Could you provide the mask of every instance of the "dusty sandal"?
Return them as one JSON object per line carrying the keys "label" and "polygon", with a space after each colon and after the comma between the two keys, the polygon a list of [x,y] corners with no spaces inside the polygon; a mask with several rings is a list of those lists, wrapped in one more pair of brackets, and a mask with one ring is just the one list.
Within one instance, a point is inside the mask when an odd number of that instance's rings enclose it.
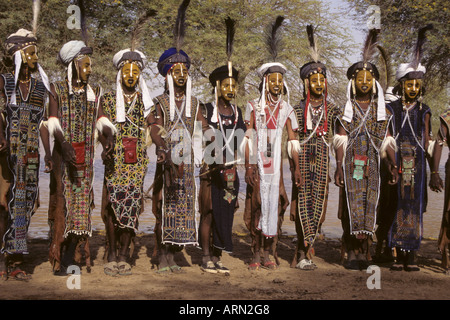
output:
{"label": "dusty sandal", "polygon": [[401,271],[403,270],[403,266],[400,264],[397,263],[393,264],[390,268],[391,271]]}
{"label": "dusty sandal", "polygon": [[230,270],[226,267],[225,267],[221,261],[217,261],[214,265],[218,272],[221,273],[226,274],[230,274]]}
{"label": "dusty sandal", "polygon": [[119,273],[118,265],[117,262],[113,261],[111,261],[104,265],[104,272],[106,275],[113,276],[117,276]]}
{"label": "dusty sandal", "polygon": [[166,266],[166,267],[161,268],[156,271],[156,274],[163,275],[170,274],[172,271],[170,267]]}
{"label": "dusty sandal", "polygon": [[311,261],[313,260],[306,259],[302,259],[296,266],[296,268],[303,270],[312,270],[316,269],[316,265]]}
{"label": "dusty sandal", "polygon": [[264,263],[263,266],[264,268],[268,269],[273,270],[277,269],[277,265],[272,261],[268,261]]}
{"label": "dusty sandal", "polygon": [[10,272],[9,277],[15,280],[22,281],[28,281],[31,279],[31,275],[28,274],[24,271],[20,269],[17,269]]}
{"label": "dusty sandal", "polygon": [[174,273],[183,273],[185,272],[181,267],[177,265],[172,265],[174,266],[170,266],[170,270]]}
{"label": "dusty sandal", "polygon": [[249,264],[248,269],[252,271],[255,270],[259,270],[261,266],[261,264],[259,263],[251,263],[253,264]]}
{"label": "dusty sandal", "polygon": [[126,262],[123,261],[118,263],[118,267],[119,275],[130,275],[132,274],[131,269],[131,265]]}
{"label": "dusty sandal", "polygon": [[208,273],[218,273],[218,271],[215,266],[213,262],[212,261],[208,261],[208,262],[202,264],[201,266],[201,270]]}

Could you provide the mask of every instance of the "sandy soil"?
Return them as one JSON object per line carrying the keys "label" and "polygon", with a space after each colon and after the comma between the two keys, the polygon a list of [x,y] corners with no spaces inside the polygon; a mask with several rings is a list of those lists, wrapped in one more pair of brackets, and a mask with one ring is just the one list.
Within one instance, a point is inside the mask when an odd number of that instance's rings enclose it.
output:
{"label": "sandy soil", "polygon": [[[184,273],[180,274],[159,275],[155,273],[157,267],[150,262],[155,243],[154,235],[144,231],[136,237],[136,246],[132,259],[133,267],[131,276],[110,277],[103,273],[105,245],[104,227],[97,211],[93,216],[97,226],[90,242],[92,265],[91,273],[82,265],[79,279],[80,289],[69,289],[67,285],[68,277],[53,276],[48,258],[48,241],[45,236],[29,239],[29,253],[22,268],[33,276],[29,283],[12,280],[0,281],[0,300],[92,300],[154,300],[157,304],[167,302],[177,302],[174,308],[167,309],[177,315],[179,306],[184,305],[187,300],[199,303],[215,303],[231,300],[236,302],[262,300],[267,304],[271,301],[294,302],[298,300],[440,300],[449,300],[450,276],[446,276],[440,266],[441,257],[437,250],[436,238],[439,231],[443,200],[443,193],[429,192],[428,211],[425,215],[424,228],[425,237],[418,255],[418,261],[422,271],[410,273],[389,271],[389,264],[380,264],[380,289],[369,289],[367,284],[376,275],[365,271],[348,271],[340,264],[340,223],[336,218],[337,191],[331,183],[328,211],[325,225],[327,230],[324,237],[317,240],[315,262],[319,269],[312,271],[304,271],[290,267],[295,247],[293,232],[294,228],[286,211],[282,237],[278,249],[281,266],[276,270],[249,271],[247,267],[251,256],[250,238],[242,220],[243,205],[235,214],[234,233],[234,254],[224,254],[222,260],[231,271],[231,275],[207,274],[200,270],[201,250],[190,246],[176,256],[177,262],[183,267]],[[41,207],[32,220],[32,226],[42,234],[46,232],[46,214],[48,199],[44,196],[48,180],[42,180]],[[147,213],[141,217],[143,229],[153,227],[152,214]],[[101,192],[96,192],[96,204],[100,203]],[[149,173],[149,184],[154,176]],[[150,210],[150,202],[145,205]]]}
{"label": "sandy soil", "polygon": [[90,274],[82,264],[79,289],[69,289],[67,283],[68,277],[53,276],[47,257],[48,253],[48,241],[43,239],[30,240],[30,253],[23,268],[34,277],[28,282],[21,282],[12,279],[0,282],[0,299],[21,299],[44,300],[52,299],[73,300],[99,299],[104,300],[266,300],[407,300],[413,299],[428,300],[445,300],[449,298],[450,276],[444,275],[440,265],[440,257],[435,240],[424,240],[419,255],[420,272],[395,272],[389,270],[389,264],[380,264],[380,289],[369,289],[367,283],[372,274],[365,271],[351,271],[344,269],[340,262],[340,240],[323,238],[317,241],[315,262],[319,268],[313,271],[304,271],[289,267],[294,250],[294,238],[290,236],[283,236],[279,245],[279,256],[281,264],[277,270],[268,270],[248,271],[247,266],[250,256],[250,238],[242,222],[238,218],[235,224],[234,243],[235,249],[233,254],[224,254],[222,261],[231,269],[231,274],[227,276],[220,274],[206,274],[200,270],[201,251],[193,247],[188,247],[177,255],[177,260],[185,272],[180,274],[159,275],[155,273],[156,266],[151,264],[151,256],[154,246],[154,235],[142,234],[136,238],[136,246],[133,256],[133,274],[129,276],[110,277],[103,273],[104,235],[98,232],[91,238],[91,252],[93,264]]}

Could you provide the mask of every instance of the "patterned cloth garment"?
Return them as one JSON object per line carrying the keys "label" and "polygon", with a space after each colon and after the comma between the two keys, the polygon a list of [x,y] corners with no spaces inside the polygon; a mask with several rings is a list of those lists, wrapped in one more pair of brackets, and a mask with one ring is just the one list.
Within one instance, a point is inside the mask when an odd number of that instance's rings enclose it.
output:
{"label": "patterned cloth garment", "polygon": [[[68,85],[66,81],[54,83],[58,98],[59,108],[58,113],[65,140],[73,145],[77,156],[77,165],[65,165],[62,179],[63,179],[65,203],[65,215],[66,219],[64,237],[71,233],[92,236],[92,225],[91,218],[93,206],[93,165],[95,154],[94,146],[95,144],[95,126],[97,119],[99,89],[95,92],[94,96],[90,95],[85,91],[69,95]],[[87,90],[92,90],[89,85]]]}
{"label": "patterned cloth garment", "polygon": [[[8,194],[8,209],[9,213],[8,228],[4,237],[5,241],[1,252],[13,253],[28,253],[27,244],[27,233],[31,218],[38,205],[39,159],[39,127],[45,113],[44,105],[46,90],[42,82],[31,78],[28,96],[24,97],[19,89],[16,93],[16,105],[7,103],[5,112],[6,124],[6,138],[9,143],[8,165],[13,177]],[[12,74],[4,74],[3,78],[5,83],[5,92],[9,102],[14,88],[14,78]]]}
{"label": "patterned cloth garment", "polygon": [[394,135],[398,149],[396,156],[396,161],[400,172],[398,184],[395,187],[395,192],[396,197],[390,199],[389,203],[390,205],[389,209],[394,215],[393,223],[388,234],[388,242],[390,247],[397,247],[406,250],[418,250],[422,239],[423,223],[423,214],[426,210],[427,202],[426,152],[425,147],[425,114],[431,114],[430,108],[422,103],[417,103],[409,110],[404,109],[400,98],[387,106],[393,115],[393,121]]}
{"label": "patterned cloth garment", "polygon": [[[450,266],[449,252],[450,236],[450,152],[448,158],[445,165],[445,193],[443,211],[441,226],[438,238],[438,248],[442,255],[442,267],[448,269]],[[450,109],[448,109],[440,116],[441,124],[441,129],[443,125],[445,128],[446,126],[447,132],[450,132]],[[447,137],[440,129],[443,139],[447,139]]]}
{"label": "patterned cloth garment", "polygon": [[[325,220],[326,206],[328,194],[329,172],[329,144],[333,134],[334,126],[334,120],[340,115],[340,109],[335,105],[328,102],[326,113],[323,104],[317,108],[317,115],[312,117],[312,129],[306,129],[305,99],[300,104],[294,108],[299,126],[299,139],[301,146],[301,150],[299,153],[299,165],[303,183],[299,189],[293,183],[293,199],[291,211],[295,211],[293,215],[298,217],[302,228],[305,245],[313,245],[319,231],[320,225]],[[314,109],[310,105],[308,109]]]}
{"label": "patterned cloth garment", "polygon": [[297,120],[293,109],[286,101],[281,100],[277,107],[270,113],[266,106],[262,115],[258,100],[248,101],[245,117],[245,121],[250,121],[251,115],[253,117],[256,130],[257,162],[260,180],[261,216],[257,227],[265,237],[275,237],[278,233],[278,220],[281,171],[282,137],[287,120],[290,119],[294,131],[298,129]]}
{"label": "patterned cloth garment", "polygon": [[[233,249],[232,236],[232,231],[234,216],[238,200],[239,186],[239,178],[236,164],[222,171],[216,170],[211,172],[211,200],[213,220],[212,225],[213,246],[231,253]],[[217,133],[214,137],[223,137],[223,150],[224,164],[229,159],[234,159],[238,149],[238,138],[230,139],[231,135],[243,137],[246,129],[241,111],[237,106],[232,115],[227,116],[218,113],[222,126],[218,121],[214,122],[212,118],[214,105],[209,103],[206,106],[208,123]],[[230,141],[229,148],[226,147],[226,141]],[[241,133],[235,133],[240,129]]]}
{"label": "patterned cloth garment", "polygon": [[[169,95],[163,94],[155,98],[155,105],[159,102],[164,116],[164,128],[168,135],[164,137],[166,147],[172,155],[173,160],[176,152],[181,157],[190,157],[190,161],[186,158],[181,165],[183,168],[181,175],[173,178],[169,185],[164,183],[163,195],[162,220],[162,243],[166,243],[180,245],[198,245],[197,229],[199,222],[197,187],[194,172],[195,167],[191,139],[194,133],[196,118],[198,107],[198,100],[193,96],[191,102],[192,110],[191,117],[187,117],[183,107],[175,116],[172,122],[169,118],[170,108]],[[186,143],[184,149],[180,150],[180,146]],[[187,151],[187,147],[192,148]]]}
{"label": "patterned cloth garment", "polygon": [[[141,94],[139,91],[131,103],[125,103],[125,122],[116,122],[116,96],[115,92],[108,92],[103,97],[103,111],[116,127],[117,133],[115,136],[113,156],[111,161],[105,161],[105,182],[108,193],[109,201],[116,217],[116,221],[119,227],[124,228],[129,228],[135,231],[138,231],[138,219],[143,207],[143,186],[148,164],[148,157],[146,147],[146,137],[145,132],[146,122],[143,111],[144,107]],[[124,156],[126,152],[136,153],[136,157],[129,159]],[[135,141],[135,143],[130,143],[130,151],[126,143],[128,141]]]}
{"label": "patterned cloth garment", "polygon": [[351,123],[347,122],[340,117],[338,119],[348,135],[348,142],[343,166],[346,198],[350,221],[350,234],[355,235],[362,233],[372,235],[375,229],[377,208],[379,200],[380,188],[380,148],[387,134],[391,115],[387,112],[387,120],[381,121],[377,121],[377,106],[376,102],[372,102],[365,113],[357,104],[353,102],[353,117]]}

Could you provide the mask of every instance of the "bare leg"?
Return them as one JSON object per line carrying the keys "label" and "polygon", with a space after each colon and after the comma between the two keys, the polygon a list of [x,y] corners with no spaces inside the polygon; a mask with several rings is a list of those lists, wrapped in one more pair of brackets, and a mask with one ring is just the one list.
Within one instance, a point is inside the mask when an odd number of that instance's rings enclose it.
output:
{"label": "bare leg", "polygon": [[115,228],[113,220],[113,218],[110,212],[108,212],[108,215],[106,219],[105,226],[108,243],[108,252],[107,261],[110,262],[117,261],[116,252],[117,252],[116,243]]}
{"label": "bare leg", "polygon": [[254,270],[258,269],[260,265],[261,261],[260,253],[261,249],[261,234],[260,232],[256,232],[254,236],[252,249],[253,251],[253,256],[249,269]]}
{"label": "bare leg", "polygon": [[203,254],[202,260],[202,264],[206,264],[207,262],[211,260],[210,247],[211,226],[212,222],[212,214],[213,213],[209,212],[207,214],[203,215],[200,224],[200,229],[201,243]]}
{"label": "bare leg", "polygon": [[270,260],[270,250],[272,247],[274,240],[274,238],[264,238],[263,242],[264,246],[263,259],[263,266],[270,269],[276,269],[276,264]]}
{"label": "bare leg", "polygon": [[[3,246],[3,237],[7,230],[7,213],[4,207],[0,205],[0,248],[4,247]],[[0,254],[0,278],[6,280],[7,278],[7,272],[6,255],[4,254]]]}

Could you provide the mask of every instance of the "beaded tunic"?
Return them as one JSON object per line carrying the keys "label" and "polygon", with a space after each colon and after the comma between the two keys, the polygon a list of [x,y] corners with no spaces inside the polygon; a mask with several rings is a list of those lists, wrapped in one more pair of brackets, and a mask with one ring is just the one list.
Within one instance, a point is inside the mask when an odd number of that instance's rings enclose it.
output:
{"label": "beaded tunic", "polygon": [[[39,158],[39,127],[45,113],[44,103],[46,91],[44,84],[31,77],[28,97],[23,97],[20,90],[16,90],[16,105],[6,103],[6,133],[5,137],[9,143],[8,165],[13,177],[8,194],[9,227],[4,236],[4,246],[1,252],[16,253],[28,253],[27,244],[27,233],[31,218],[38,204],[38,188],[40,163]],[[12,74],[4,74],[5,92],[9,103],[14,89],[14,78]]]}
{"label": "beaded tunic", "polygon": [[[301,145],[301,149],[299,153],[299,164],[303,182],[299,189],[293,186],[294,198],[293,204],[297,202],[297,206],[294,210],[296,215],[298,214],[303,231],[304,241],[308,244],[312,246],[318,234],[320,225],[324,221],[326,210],[326,204],[328,195],[329,171],[329,142],[333,135],[334,125],[334,121],[340,113],[340,109],[335,105],[328,102],[326,112],[323,105],[318,107],[317,113],[311,115],[312,123],[311,129],[307,129],[305,109],[305,99],[300,104],[294,108],[299,126],[299,140]],[[308,111],[309,112],[316,109],[309,106]]]}
{"label": "beaded tunic", "polygon": [[340,117],[338,119],[348,135],[348,142],[343,166],[347,209],[349,213],[350,223],[350,234],[354,235],[362,233],[372,235],[375,229],[377,208],[378,207],[380,191],[380,148],[388,132],[388,128],[390,121],[390,115],[387,111],[387,120],[381,121],[377,121],[377,113],[376,102],[372,102],[365,113],[354,101],[353,104],[353,117],[351,123],[347,122]]}
{"label": "beaded tunic", "polygon": [[[181,245],[198,244],[197,232],[199,215],[197,198],[197,189],[194,172],[195,166],[193,152],[190,152],[190,159],[185,157],[182,164],[183,168],[182,175],[173,179],[169,184],[164,184],[162,195],[163,200],[162,209],[162,243],[167,243]],[[168,134],[164,138],[166,147],[172,155],[173,160],[175,152],[183,152],[178,156],[188,156],[189,150],[180,150],[185,141],[186,143],[185,147],[193,148],[190,139],[193,137],[198,107],[198,100],[194,97],[191,98],[192,116],[187,118],[183,108],[175,114],[173,121],[170,120],[170,106],[169,95],[163,94],[154,99],[155,105],[159,102],[164,116],[164,129]]]}
{"label": "beaded tunic", "polygon": [[84,91],[70,95],[66,81],[54,83],[56,92],[58,97],[59,107],[58,113],[65,141],[82,146],[80,149],[80,163],[75,166],[69,165],[64,166],[62,181],[63,181],[65,202],[65,217],[66,221],[65,226],[64,237],[71,233],[92,236],[92,225],[91,218],[93,206],[93,166],[95,154],[94,146],[95,142],[95,127],[97,119],[98,103],[98,89],[96,94],[89,85],[88,92]]}
{"label": "beaded tunic", "polygon": [[[105,184],[108,191],[108,198],[116,217],[116,221],[121,228],[127,228],[138,231],[138,219],[143,207],[143,185],[148,163],[148,157],[146,149],[146,137],[145,132],[146,120],[144,116],[144,107],[141,93],[137,92],[134,100],[130,103],[125,104],[126,121],[122,123],[116,121],[116,92],[108,92],[103,97],[103,111],[115,126],[117,130],[114,143],[114,149],[111,161],[105,161]],[[131,138],[136,140],[136,162],[132,163],[126,163],[125,156],[124,139]]]}

